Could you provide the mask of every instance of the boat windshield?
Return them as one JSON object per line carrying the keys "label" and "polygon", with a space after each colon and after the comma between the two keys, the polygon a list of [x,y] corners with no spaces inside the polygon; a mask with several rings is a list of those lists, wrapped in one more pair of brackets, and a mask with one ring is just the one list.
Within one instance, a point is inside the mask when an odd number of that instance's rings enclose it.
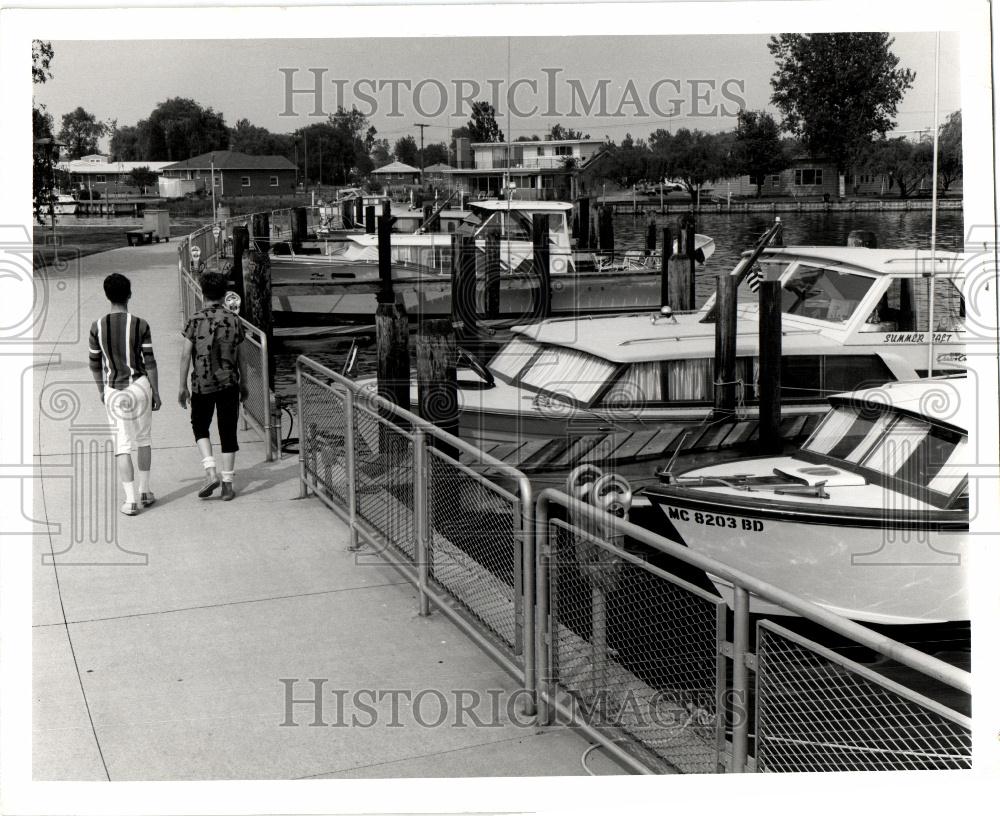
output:
{"label": "boat windshield", "polygon": [[962,483],[968,474],[967,437],[919,418],[872,409],[852,406],[839,406],[831,410],[804,445],[803,449],[855,464],[872,471],[950,496]]}
{"label": "boat windshield", "polygon": [[849,320],[874,283],[874,278],[836,269],[801,263],[783,285],[781,307],[784,314],[797,315],[841,325]]}
{"label": "boat windshield", "polygon": [[489,367],[492,372],[513,383],[526,385],[556,397],[569,398],[586,404],[606,385],[617,368],[616,364],[582,351],[558,346],[543,345],[518,337],[508,342],[491,360]]}

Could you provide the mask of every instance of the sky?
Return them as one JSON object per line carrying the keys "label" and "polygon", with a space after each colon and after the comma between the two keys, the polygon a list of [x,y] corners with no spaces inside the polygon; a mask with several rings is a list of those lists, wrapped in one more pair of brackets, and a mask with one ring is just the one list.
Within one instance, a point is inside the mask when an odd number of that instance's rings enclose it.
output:
{"label": "sky", "polygon": [[[168,97],[188,97],[223,114],[228,126],[243,118],[275,132],[288,132],[323,119],[341,101],[348,108],[355,103],[389,142],[408,134],[420,140],[416,122],[424,122],[426,143],[446,141],[451,129],[465,123],[469,112],[467,99],[498,98],[499,126],[511,137],[545,133],[556,121],[599,138],[647,137],[654,129],[688,127],[711,131],[732,129],[738,106],[771,110],[769,81],[775,67],[764,35],[640,36],[349,39],[53,41],[52,79],[34,89],[37,102],[45,104],[59,126],[61,115],[81,106],[101,120],[115,119],[119,125],[134,125]],[[916,80],[899,107],[896,130],[907,133],[932,127],[934,88],[934,33],[897,33],[893,49],[901,64],[916,71]],[[958,34],[943,33],[941,38],[940,119],[960,107],[960,54]],[[322,93],[286,95],[287,87],[313,90],[318,76]],[[514,89],[510,116],[505,94]]]}

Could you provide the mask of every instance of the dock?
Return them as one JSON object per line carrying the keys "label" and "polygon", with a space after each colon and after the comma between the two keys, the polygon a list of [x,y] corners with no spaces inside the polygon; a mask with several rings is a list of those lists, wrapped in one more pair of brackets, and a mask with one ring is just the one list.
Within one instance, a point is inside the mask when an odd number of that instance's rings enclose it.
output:
{"label": "dock", "polygon": [[[264,443],[254,431],[241,429],[234,503],[196,498],[202,474],[186,414],[175,401],[180,339],[176,243],[107,251],[81,259],[79,301],[54,299],[43,339],[59,350],[34,375],[35,405],[41,407],[33,454],[36,467],[32,634],[34,647],[33,767],[35,780],[319,779],[330,778],[579,775],[588,740],[569,727],[538,728],[530,717],[505,715],[506,705],[519,691],[515,681],[442,615],[418,616],[415,589],[388,563],[349,550],[349,529],[315,498],[298,500],[298,460],[288,455],[267,463]],[[132,519],[116,513],[121,498],[97,392],[86,368],[88,323],[107,310],[101,282],[111,271],[127,274],[133,283],[132,310],[151,322],[164,407],[154,415],[152,485],[158,502]],[[427,692],[421,726],[414,706],[401,703],[397,716],[406,727],[389,728],[392,696],[374,704],[377,722],[370,727],[335,727],[335,690],[366,690]],[[500,719],[489,727],[434,725],[436,692],[446,694],[451,715],[456,694],[484,699],[477,716],[489,722],[491,696],[502,701]],[[311,698],[314,679],[326,694],[322,718],[330,728],[309,727],[316,711],[311,703],[295,703],[287,716],[286,697]],[[623,773],[621,766],[592,752],[586,765],[593,774]],[[346,718],[364,713],[347,707]]]}

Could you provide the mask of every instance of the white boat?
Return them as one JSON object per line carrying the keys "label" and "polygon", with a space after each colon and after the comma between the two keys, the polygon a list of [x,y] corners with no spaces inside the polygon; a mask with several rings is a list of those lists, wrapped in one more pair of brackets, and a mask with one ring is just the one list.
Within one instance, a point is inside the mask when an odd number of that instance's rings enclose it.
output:
{"label": "white boat", "polygon": [[[969,522],[968,472],[973,453],[968,446],[968,424],[962,417],[968,406],[964,376],[890,384],[831,397],[832,408],[798,452],[789,456],[749,458],[691,470],[679,476],[663,475],[668,483],[647,489],[644,493],[659,511],[651,527],[666,537],[846,617],[874,624],[924,624],[969,620],[966,559]],[[781,610],[751,595],[751,612],[782,615]],[[727,602],[732,604],[733,586],[716,576],[709,576]]]}
{"label": "white boat", "polygon": [[56,215],[72,215],[76,213],[78,205],[77,200],[71,195],[63,193],[57,193],[54,205],[54,211]]}
{"label": "white boat", "polygon": [[[461,430],[465,438],[483,443],[524,441],[562,435],[654,427],[701,428],[711,419],[714,405],[715,323],[705,322],[714,307],[714,296],[697,312],[666,317],[643,314],[553,319],[514,328],[514,336],[479,374],[489,382],[462,392]],[[928,306],[931,254],[923,251],[834,247],[765,248],[759,258],[765,277],[782,282],[782,396],[784,416],[825,413],[830,395],[875,384],[927,376],[930,335]],[[961,293],[965,254],[938,252],[934,256],[934,374],[964,369],[964,303]],[[758,412],[758,307],[755,301],[739,303],[737,329],[738,414],[752,419]]]}
{"label": "white boat", "polygon": [[[532,315],[539,281],[533,267],[532,218],[539,213],[548,221],[552,315],[574,315],[582,312],[619,313],[660,306],[659,257],[627,252],[606,263],[599,255],[573,252],[567,215],[573,210],[570,203],[487,200],[472,202],[459,231],[474,238],[477,256],[477,287],[475,307],[480,314],[485,312],[485,255],[487,235],[497,236],[500,252],[500,302],[497,317],[510,321]],[[337,325],[350,322],[372,323],[379,286],[377,234],[355,233],[306,248],[306,254],[296,254],[289,242],[272,247],[271,269],[275,326]],[[391,245],[394,289],[402,298],[410,317],[450,317],[452,313],[452,232],[393,233]],[[698,234],[694,246],[704,260],[714,252],[714,240]]]}

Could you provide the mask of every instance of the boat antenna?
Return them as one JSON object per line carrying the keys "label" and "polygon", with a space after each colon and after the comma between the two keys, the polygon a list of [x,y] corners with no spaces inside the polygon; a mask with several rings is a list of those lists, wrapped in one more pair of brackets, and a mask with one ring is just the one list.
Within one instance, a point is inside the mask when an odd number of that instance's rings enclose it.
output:
{"label": "boat antenna", "polygon": [[928,321],[929,336],[927,377],[933,377],[934,347],[935,326],[934,322],[935,292],[936,249],[937,209],[937,191],[939,128],[938,124],[939,112],[939,73],[940,51],[940,32],[936,32],[935,49],[935,81],[933,127],[932,191],[931,231],[930,238],[931,257],[930,262]]}

